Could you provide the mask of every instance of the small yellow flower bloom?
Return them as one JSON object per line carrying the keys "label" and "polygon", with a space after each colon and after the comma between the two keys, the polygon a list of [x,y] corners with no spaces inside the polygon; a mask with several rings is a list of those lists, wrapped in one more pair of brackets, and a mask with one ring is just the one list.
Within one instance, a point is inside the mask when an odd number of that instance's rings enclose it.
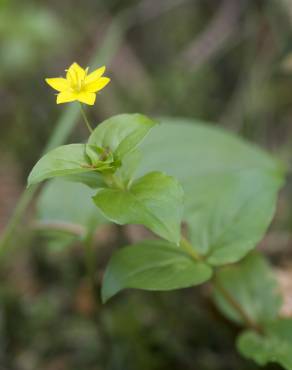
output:
{"label": "small yellow flower bloom", "polygon": [[74,101],[78,101],[89,105],[93,105],[95,101],[97,92],[102,89],[110,82],[110,78],[106,77],[102,77],[105,71],[105,66],[99,68],[92,72],[93,73],[88,74],[88,67],[85,70],[76,63],[73,63],[67,71],[66,78],[46,78],[45,80],[51,87],[59,92],[57,96],[57,104],[70,102]]}

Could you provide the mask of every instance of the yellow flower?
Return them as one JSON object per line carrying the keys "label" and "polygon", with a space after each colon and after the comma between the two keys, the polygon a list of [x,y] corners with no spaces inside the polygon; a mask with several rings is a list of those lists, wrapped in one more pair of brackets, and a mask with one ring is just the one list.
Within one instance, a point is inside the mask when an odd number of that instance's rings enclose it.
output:
{"label": "yellow flower", "polygon": [[57,104],[70,102],[74,101],[78,101],[89,105],[93,105],[95,101],[97,92],[102,89],[110,82],[110,78],[106,77],[102,77],[105,71],[105,66],[99,68],[92,72],[93,73],[88,74],[88,67],[85,70],[76,63],[73,63],[67,71],[66,78],[46,78],[46,82],[53,88],[59,92],[57,96]]}

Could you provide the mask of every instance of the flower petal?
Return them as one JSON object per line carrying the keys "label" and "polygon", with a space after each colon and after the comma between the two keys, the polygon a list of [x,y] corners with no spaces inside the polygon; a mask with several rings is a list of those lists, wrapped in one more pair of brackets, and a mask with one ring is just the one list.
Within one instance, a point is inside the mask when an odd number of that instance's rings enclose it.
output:
{"label": "flower petal", "polygon": [[94,82],[96,80],[100,78],[104,73],[107,67],[103,66],[90,73],[90,74],[86,76],[85,80],[85,84]]}
{"label": "flower petal", "polygon": [[77,100],[83,103],[90,105],[94,105],[95,100],[96,98],[96,94],[91,92],[82,92],[77,95]]}
{"label": "flower petal", "polygon": [[84,89],[88,92],[96,92],[102,89],[110,82],[110,78],[106,77],[102,77],[97,80],[93,82],[86,84],[85,83]]}
{"label": "flower petal", "polygon": [[67,72],[66,77],[69,82],[70,83],[74,85],[78,84],[78,82],[84,80],[86,73],[86,72],[78,63],[74,62],[68,69]]}
{"label": "flower petal", "polygon": [[69,88],[69,84],[67,80],[63,78],[46,78],[45,80],[47,83],[49,85],[54,89],[58,91],[68,90],[67,89]]}
{"label": "flower petal", "polygon": [[75,101],[73,100],[77,100],[77,95],[71,92],[62,91],[64,92],[60,92],[57,97],[57,104],[65,103]]}

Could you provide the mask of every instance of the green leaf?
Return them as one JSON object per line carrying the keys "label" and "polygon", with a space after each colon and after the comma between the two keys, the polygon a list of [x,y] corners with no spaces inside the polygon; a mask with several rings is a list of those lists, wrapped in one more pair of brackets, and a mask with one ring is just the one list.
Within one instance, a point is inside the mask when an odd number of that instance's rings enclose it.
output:
{"label": "green leaf", "polygon": [[197,251],[202,254],[208,256],[208,262],[214,265],[220,265],[238,261],[243,257],[260,241],[267,229],[273,216],[277,199],[277,193],[283,182],[284,176],[283,165],[271,156],[258,148],[231,134],[216,127],[209,126],[192,120],[164,118],[160,120],[161,124],[148,137],[142,147],[143,161],[137,176],[141,176],[151,170],[163,171],[177,178],[184,188],[185,196],[185,209],[183,218],[188,224],[189,238]]}
{"label": "green leaf", "polygon": [[135,149],[135,150],[128,154],[123,158],[123,166],[121,166],[118,170],[116,174],[120,177],[125,184],[128,184],[132,181],[140,163],[142,158],[141,152],[137,149]]}
{"label": "green leaf", "polygon": [[121,114],[110,118],[99,125],[97,127],[90,136],[88,143],[103,148],[108,148],[120,159],[135,149],[148,133],[152,127],[156,124],[156,122],[140,114]]}
{"label": "green leaf", "polygon": [[[97,127],[91,135],[87,144],[74,144],[66,145],[56,148],[45,155],[36,163],[29,176],[28,181],[28,186],[37,183],[49,178],[64,176],[73,181],[80,181],[92,187],[99,187],[101,180],[101,176],[97,172],[106,173],[114,173],[121,165],[121,160],[128,154],[135,150],[138,145],[156,123],[143,115],[137,114],[122,114],[111,118],[105,121]],[[94,172],[94,176],[90,175],[90,181],[88,181],[88,173]],[[87,174],[83,177],[81,174]]]}
{"label": "green leaf", "polygon": [[186,204],[186,219],[190,225],[190,239],[200,253],[206,256],[209,263],[215,265],[221,265],[238,261],[254,248],[261,239],[271,221],[275,209],[277,194],[281,181],[266,170],[253,169],[236,171],[229,173],[202,176],[192,181],[193,200],[187,197]]}
{"label": "green leaf", "polygon": [[34,184],[50,178],[84,173],[92,171],[89,167],[88,159],[85,153],[85,144],[71,144],[58,147],[49,152],[42,157],[36,164],[33,168],[29,176],[28,181],[28,185]]}
{"label": "green leaf", "polygon": [[263,366],[270,362],[275,362],[280,364],[284,368],[288,370],[292,370],[292,319],[281,319],[271,323],[270,323],[264,328],[265,332],[265,336],[252,331],[246,331],[240,335],[237,341],[237,348],[242,355],[253,360],[259,365]]}
{"label": "green leaf", "polygon": [[86,144],[85,147],[85,151],[91,164],[98,172],[105,173],[114,173],[121,165],[121,161],[115,159],[115,158],[112,152],[106,150],[106,149],[91,145]]}
{"label": "green leaf", "polygon": [[144,241],[133,246],[125,247],[114,253],[106,269],[103,281],[102,292],[102,298],[104,302],[123,289],[128,288],[133,288],[157,291],[163,291],[189,287],[200,284],[210,279],[212,274],[212,269],[207,265],[201,262],[196,262],[175,245],[160,240],[158,241]]}
{"label": "green leaf", "polygon": [[38,199],[37,206],[37,216],[36,220],[43,231],[53,239],[54,244],[65,247],[80,236],[70,233],[70,230],[84,230],[83,237],[89,231],[107,222],[95,206],[91,199],[93,191],[81,184],[67,182],[59,179],[55,179],[48,182],[44,187]]}
{"label": "green leaf", "polygon": [[133,182],[129,189],[102,189],[93,197],[94,201],[97,206],[109,220],[119,224],[142,224],[163,238],[178,244],[180,240],[180,235],[181,221],[183,206],[183,191],[179,183],[174,178],[158,172],[152,172]]}
{"label": "green leaf", "polygon": [[62,176],[62,179],[72,182],[75,182],[83,184],[93,189],[94,189],[106,186],[105,185],[103,178],[100,173],[99,173],[95,171],[91,171],[89,172],[85,172],[73,174]]}
{"label": "green leaf", "polygon": [[236,265],[227,266],[219,270],[215,276],[214,293],[214,299],[220,310],[230,319],[243,324],[245,323],[242,318],[234,308],[226,299],[222,292],[222,288],[229,293],[233,300],[237,302],[253,323],[260,323],[269,321],[277,318],[280,307],[282,302],[277,283],[272,270],[265,258],[257,252],[248,256]]}

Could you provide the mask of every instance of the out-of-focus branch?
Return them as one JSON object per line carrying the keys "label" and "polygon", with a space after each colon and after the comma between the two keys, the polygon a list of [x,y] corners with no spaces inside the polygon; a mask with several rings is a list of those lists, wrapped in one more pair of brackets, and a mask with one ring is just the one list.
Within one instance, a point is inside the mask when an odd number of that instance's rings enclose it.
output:
{"label": "out-of-focus branch", "polygon": [[292,5],[291,0],[282,0],[282,4],[285,9],[286,11],[287,9],[287,13],[289,17],[291,25],[292,25]]}
{"label": "out-of-focus branch", "polygon": [[[105,9],[103,16],[103,24],[98,26],[98,31],[93,33],[93,43],[97,44],[102,42],[100,35],[104,32],[108,24],[112,25],[109,33],[110,37],[106,43],[107,47],[102,54],[106,56],[112,49],[116,51],[111,58],[107,57],[100,61],[104,63],[111,59],[109,65],[115,81],[116,81],[133,96],[139,95],[144,101],[155,102],[155,90],[151,78],[130,44],[124,36],[128,30],[138,24],[142,24],[151,21],[167,12],[194,0],[143,0],[138,3],[125,9],[114,18]],[[116,91],[113,89],[108,91],[104,98],[105,104],[99,107],[99,116],[106,117],[114,111],[121,111],[122,107],[117,95]]]}
{"label": "out-of-focus branch", "polygon": [[255,20],[255,32],[257,35],[250,51],[247,55],[247,59],[239,77],[238,82],[224,112],[220,118],[225,127],[233,128],[231,130],[239,132],[243,127],[247,112],[250,115],[257,111],[261,106],[262,102],[260,92],[263,85],[269,80],[275,64],[275,51],[279,46],[276,39],[274,38],[266,24],[258,24],[257,20]]}
{"label": "out-of-focus branch", "polygon": [[244,7],[247,6],[248,0],[224,0],[214,17],[198,37],[197,37],[183,50],[178,59],[184,63],[188,67],[193,69],[197,68],[208,60],[219,51],[228,40],[233,36],[234,32],[238,29],[239,25],[238,23]]}
{"label": "out-of-focus branch", "polygon": [[124,42],[118,52],[115,59],[111,62],[111,69],[116,81],[120,83],[120,84],[125,90],[129,90],[129,86],[131,86],[131,90],[130,94],[134,97],[137,93],[144,100],[155,99],[155,90],[153,86],[151,78],[147,72],[144,66],[141,62],[138,57],[129,43]]}
{"label": "out-of-focus branch", "polygon": [[193,0],[158,0],[160,1],[154,0],[142,0],[139,4],[125,10],[125,12],[129,18],[134,24],[138,23],[140,24],[146,22],[163,14],[167,12],[188,2],[195,1]]}

